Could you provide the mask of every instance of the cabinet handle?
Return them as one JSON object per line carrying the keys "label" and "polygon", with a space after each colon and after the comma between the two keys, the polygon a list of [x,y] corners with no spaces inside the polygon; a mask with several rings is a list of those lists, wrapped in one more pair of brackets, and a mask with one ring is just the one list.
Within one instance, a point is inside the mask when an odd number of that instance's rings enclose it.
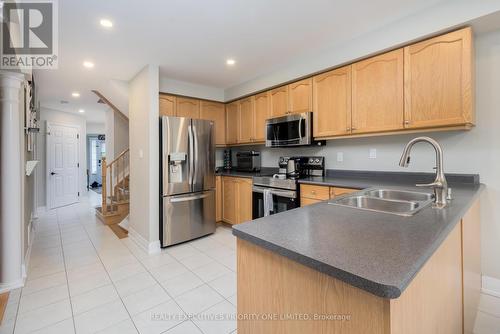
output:
{"label": "cabinet handle", "polygon": [[349,128],[348,126],[346,129],[347,132],[350,132],[351,130],[350,126]]}
{"label": "cabinet handle", "polygon": [[410,124],[410,121],[409,120],[405,120],[404,123],[406,125]]}
{"label": "cabinet handle", "polygon": [[357,129],[354,127],[351,128],[352,132],[353,131]]}
{"label": "cabinet handle", "polygon": [[313,190],[312,189],[311,194],[315,195],[316,193],[317,192]]}

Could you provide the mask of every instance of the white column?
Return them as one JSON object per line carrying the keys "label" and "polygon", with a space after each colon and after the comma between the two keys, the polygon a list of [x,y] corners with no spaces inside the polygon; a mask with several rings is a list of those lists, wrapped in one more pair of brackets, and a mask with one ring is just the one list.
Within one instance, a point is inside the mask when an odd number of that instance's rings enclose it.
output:
{"label": "white column", "polygon": [[22,211],[21,189],[24,166],[21,166],[21,155],[23,151],[20,142],[21,130],[20,126],[21,112],[25,112],[20,107],[21,88],[25,78],[22,74],[5,71],[0,71],[0,292],[23,286],[22,261]]}

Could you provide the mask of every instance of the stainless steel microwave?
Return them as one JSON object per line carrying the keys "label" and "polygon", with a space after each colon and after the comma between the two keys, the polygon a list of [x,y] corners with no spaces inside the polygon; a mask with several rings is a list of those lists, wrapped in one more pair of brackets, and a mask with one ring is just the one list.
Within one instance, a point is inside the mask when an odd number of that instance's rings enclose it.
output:
{"label": "stainless steel microwave", "polygon": [[313,141],[312,134],[312,112],[305,112],[303,113],[298,113],[270,119],[266,120],[266,147],[277,147],[298,146],[311,145]]}

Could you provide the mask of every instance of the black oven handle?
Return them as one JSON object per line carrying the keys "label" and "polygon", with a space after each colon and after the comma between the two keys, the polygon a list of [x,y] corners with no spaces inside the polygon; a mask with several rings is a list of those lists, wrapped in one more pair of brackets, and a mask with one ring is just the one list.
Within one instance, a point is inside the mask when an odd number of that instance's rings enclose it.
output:
{"label": "black oven handle", "polygon": [[252,186],[252,191],[256,193],[264,193],[264,190],[269,189],[271,190],[271,194],[274,195],[287,198],[291,198],[296,199],[297,195],[296,191],[282,190],[257,186]]}

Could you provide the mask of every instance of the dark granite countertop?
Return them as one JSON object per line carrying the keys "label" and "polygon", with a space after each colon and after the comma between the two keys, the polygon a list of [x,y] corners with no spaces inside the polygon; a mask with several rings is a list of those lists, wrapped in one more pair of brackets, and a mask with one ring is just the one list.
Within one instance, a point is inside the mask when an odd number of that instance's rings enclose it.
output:
{"label": "dark granite countertop", "polygon": [[278,172],[278,168],[262,167],[260,171],[256,172],[253,172],[239,171],[236,169],[226,170],[221,168],[217,168],[216,175],[228,176],[239,177],[250,178],[260,176],[271,176],[276,173]]}
{"label": "dark granite countertop", "polygon": [[[452,175],[448,176],[453,192],[453,199],[447,207],[441,210],[428,206],[413,216],[407,217],[368,211],[328,204],[327,201],[296,209],[233,226],[233,234],[240,238],[248,241],[381,297],[386,298],[398,298],[415,276],[441,244],[478,197],[484,185],[480,184],[477,176]],[[414,187],[415,181],[421,182],[426,180],[426,176],[421,174],[409,175],[404,179],[393,175],[375,175],[371,177],[340,175],[333,179],[328,173],[326,177],[305,179],[299,182],[351,188],[365,188],[379,186],[420,191],[427,190]]]}

